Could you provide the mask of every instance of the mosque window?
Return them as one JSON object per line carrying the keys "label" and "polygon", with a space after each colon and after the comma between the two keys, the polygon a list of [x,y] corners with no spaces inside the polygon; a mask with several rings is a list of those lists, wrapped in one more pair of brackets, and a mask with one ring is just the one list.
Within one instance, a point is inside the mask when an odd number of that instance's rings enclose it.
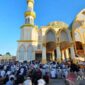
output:
{"label": "mosque window", "polygon": [[27,22],[28,23],[30,23],[30,19],[28,17]]}
{"label": "mosque window", "polygon": [[28,17],[25,21],[26,25],[28,23],[30,23],[30,19]]}

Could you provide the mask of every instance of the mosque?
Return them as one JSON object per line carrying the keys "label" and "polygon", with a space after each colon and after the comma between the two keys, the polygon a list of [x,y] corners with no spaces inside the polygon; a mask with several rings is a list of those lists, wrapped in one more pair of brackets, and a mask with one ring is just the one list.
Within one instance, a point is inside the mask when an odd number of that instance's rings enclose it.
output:
{"label": "mosque", "polygon": [[50,23],[46,26],[43,26],[40,28],[34,24],[34,20],[36,17],[36,15],[34,11],[34,0],[27,0],[28,9],[27,10],[24,15],[25,15],[25,24],[21,26],[21,33],[20,40],[18,40],[17,56],[17,60],[21,62],[24,61],[28,61],[28,62],[33,60],[42,61],[40,62],[45,63],[52,60],[53,61],[57,60],[58,61],[73,59],[75,59],[75,57],[80,57],[78,56],[85,57],[85,9],[84,9],[81,11],[80,12],[76,17],[73,22],[72,22],[69,27],[66,23],[59,21],[55,21]]}

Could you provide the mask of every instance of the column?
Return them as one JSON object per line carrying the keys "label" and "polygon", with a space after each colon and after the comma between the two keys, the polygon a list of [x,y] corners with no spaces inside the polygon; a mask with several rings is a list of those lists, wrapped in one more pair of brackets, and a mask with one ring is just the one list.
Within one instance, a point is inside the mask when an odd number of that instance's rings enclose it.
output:
{"label": "column", "polygon": [[84,56],[84,61],[85,59],[85,44],[83,44]]}
{"label": "column", "polygon": [[69,59],[69,53],[68,49],[65,50],[66,58],[68,61]]}
{"label": "column", "polygon": [[85,55],[85,44],[83,44],[84,53]]}
{"label": "column", "polygon": [[65,60],[64,51],[62,51],[62,60]]}
{"label": "column", "polygon": [[55,59],[54,50],[52,53],[52,60],[55,61]]}
{"label": "column", "polygon": [[70,48],[71,55],[71,59],[74,59],[75,57],[74,47],[72,45]]}
{"label": "column", "polygon": [[35,60],[35,51],[33,51],[33,60]]}
{"label": "column", "polygon": [[60,48],[61,47],[57,46],[56,51],[57,57],[57,61],[60,62],[61,60],[61,53]]}
{"label": "column", "polygon": [[46,48],[47,47],[43,46],[42,51],[42,63],[45,64],[46,62]]}

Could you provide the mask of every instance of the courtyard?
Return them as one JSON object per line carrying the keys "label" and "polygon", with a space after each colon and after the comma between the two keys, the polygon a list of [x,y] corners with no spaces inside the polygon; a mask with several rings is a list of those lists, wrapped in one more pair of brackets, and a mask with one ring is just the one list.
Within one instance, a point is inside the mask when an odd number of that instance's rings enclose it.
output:
{"label": "courtyard", "polygon": [[49,83],[49,85],[65,85],[64,80],[62,79],[51,79]]}

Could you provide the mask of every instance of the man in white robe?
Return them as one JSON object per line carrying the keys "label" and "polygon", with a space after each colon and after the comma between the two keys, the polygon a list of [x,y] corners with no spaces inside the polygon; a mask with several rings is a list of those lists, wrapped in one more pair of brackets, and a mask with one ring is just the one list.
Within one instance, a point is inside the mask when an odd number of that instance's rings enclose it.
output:
{"label": "man in white robe", "polygon": [[46,84],[45,80],[41,78],[41,79],[38,80],[38,85],[46,85]]}
{"label": "man in white robe", "polygon": [[30,77],[26,77],[28,78],[25,80],[23,85],[32,85],[32,81],[31,81]]}

